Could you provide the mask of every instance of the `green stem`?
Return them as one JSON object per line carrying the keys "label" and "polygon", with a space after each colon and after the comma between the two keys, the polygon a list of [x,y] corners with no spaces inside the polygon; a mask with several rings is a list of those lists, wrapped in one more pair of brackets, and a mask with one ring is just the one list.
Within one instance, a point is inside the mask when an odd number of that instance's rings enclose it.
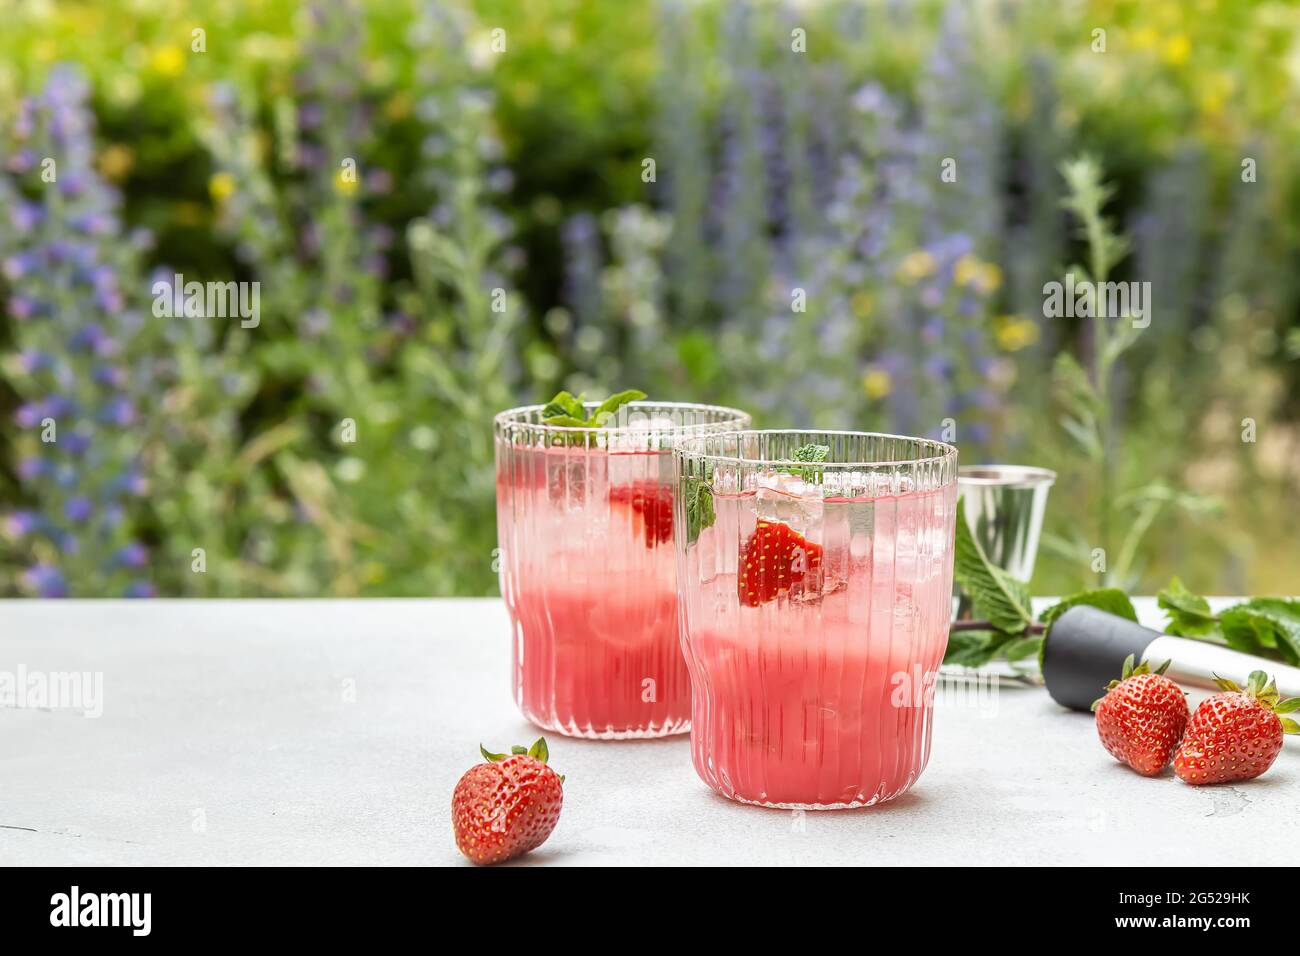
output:
{"label": "green stem", "polygon": [[[950,633],[955,633],[973,631],[994,631],[999,630],[988,620],[963,620],[953,622],[950,627]],[[1044,624],[1032,622],[1027,624],[1023,634],[1031,636],[1044,633],[1046,628]]]}

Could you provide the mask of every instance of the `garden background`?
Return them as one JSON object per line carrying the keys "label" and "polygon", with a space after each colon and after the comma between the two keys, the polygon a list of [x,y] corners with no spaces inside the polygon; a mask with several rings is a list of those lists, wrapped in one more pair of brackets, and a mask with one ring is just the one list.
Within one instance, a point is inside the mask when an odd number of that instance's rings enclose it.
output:
{"label": "garden background", "polygon": [[[145,596],[443,595],[496,593],[491,414],[566,389],[597,394],[638,386],[654,398],[739,404],[765,426],[808,425],[955,436],[963,462],[1010,461],[1056,469],[1035,592],[1064,593],[1102,580],[1153,592],[1176,573],[1200,593],[1294,593],[1300,569],[1300,318],[1300,8],[1281,2],[741,2],[514,0],[287,3],[283,0],[0,2],[0,595]],[[1151,283],[1151,325],[1044,317],[1043,286],[1068,272]],[[179,273],[188,280],[261,282],[260,321],[155,317],[153,282]]]}

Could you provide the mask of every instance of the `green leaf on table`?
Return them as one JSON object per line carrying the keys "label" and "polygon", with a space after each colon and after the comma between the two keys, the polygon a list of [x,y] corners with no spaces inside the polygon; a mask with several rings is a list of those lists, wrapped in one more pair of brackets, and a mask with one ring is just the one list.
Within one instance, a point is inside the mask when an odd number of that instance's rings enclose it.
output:
{"label": "green leaf on table", "polygon": [[1137,621],[1136,611],[1126,593],[1118,588],[1103,588],[1083,591],[1067,596],[1043,612],[1039,619],[1046,627],[1049,633],[1052,624],[1066,611],[1075,606],[1087,605],[1133,621]]}
{"label": "green leaf on table", "polygon": [[1276,659],[1292,665],[1300,664],[1300,601],[1277,598],[1255,598],[1224,610],[1219,616],[1218,625],[1225,641],[1235,649]]}
{"label": "green leaf on table", "polygon": [[1178,578],[1174,577],[1167,588],[1157,594],[1158,605],[1168,612],[1167,633],[1179,636],[1202,637],[1214,634],[1218,629],[1218,618],[1211,612],[1207,600],[1189,591]]}
{"label": "green leaf on table", "polygon": [[1300,600],[1275,597],[1256,597],[1230,607],[1215,616],[1206,599],[1189,591],[1178,578],[1173,578],[1169,587],[1159,593],[1158,604],[1167,611],[1168,619],[1165,629],[1167,633],[1224,644],[1236,650],[1294,665],[1300,664]]}
{"label": "green leaf on table", "polygon": [[1043,637],[1039,635],[1033,635],[1015,639],[1002,647],[1002,656],[1009,662],[1013,663],[1033,656],[1037,656],[1042,647]]}
{"label": "green leaf on table", "polygon": [[[1081,605],[1096,607],[1102,610],[1133,621],[1137,621],[1136,611],[1127,595],[1119,588],[1103,588],[1082,591],[1066,597],[1050,607],[1040,615],[1040,621],[1045,625],[1044,642],[1049,635],[1056,620],[1070,608]],[[1042,667],[1042,651],[1044,644],[1039,644],[1039,666]]]}
{"label": "green leaf on table", "polygon": [[986,619],[998,630],[1013,635],[1020,635],[1033,620],[1028,586],[992,564],[970,530],[965,515],[963,498],[957,503],[954,577],[971,598],[976,617]]}
{"label": "green leaf on table", "polygon": [[1018,642],[1018,638],[1014,635],[999,631],[983,630],[959,631],[950,634],[943,662],[945,664],[974,668],[983,666],[999,656],[1003,649]]}

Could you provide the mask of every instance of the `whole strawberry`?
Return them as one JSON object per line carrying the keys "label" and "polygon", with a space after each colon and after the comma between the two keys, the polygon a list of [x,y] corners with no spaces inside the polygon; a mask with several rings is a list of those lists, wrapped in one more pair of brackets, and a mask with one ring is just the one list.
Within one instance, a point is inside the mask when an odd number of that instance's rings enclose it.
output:
{"label": "whole strawberry", "polygon": [[1262,775],[1274,762],[1282,749],[1284,733],[1300,733],[1300,725],[1293,719],[1279,716],[1300,708],[1300,697],[1280,700],[1276,686],[1262,670],[1249,674],[1247,689],[1243,690],[1233,681],[1215,677],[1222,692],[1203,701],[1195,711],[1175,758],[1175,773],[1184,782],[1197,785],[1246,780]]}
{"label": "whole strawberry", "polygon": [[1130,655],[1125,661],[1120,679],[1111,681],[1106,695],[1093,704],[1099,738],[1109,753],[1141,774],[1152,777],[1169,765],[1189,720],[1189,710],[1184,694],[1175,682],[1163,675],[1169,665],[1168,661],[1153,673],[1145,660],[1134,668],[1134,656]]}
{"label": "whole strawberry", "polygon": [[487,761],[470,768],[457,782],[452,799],[453,826],[457,847],[475,864],[490,864],[512,859],[540,846],[549,836],[557,824],[563,800],[563,778],[547,765],[548,751],[544,738],[539,738],[530,749],[515,745],[510,755],[490,753],[480,745],[480,750]]}

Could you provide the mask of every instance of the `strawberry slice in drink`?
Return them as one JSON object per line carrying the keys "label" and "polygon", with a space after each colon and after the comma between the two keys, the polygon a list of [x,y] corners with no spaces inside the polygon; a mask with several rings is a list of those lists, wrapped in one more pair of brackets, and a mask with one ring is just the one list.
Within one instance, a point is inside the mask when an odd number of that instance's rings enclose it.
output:
{"label": "strawberry slice in drink", "polygon": [[647,480],[638,480],[628,484],[610,487],[609,497],[612,504],[630,508],[638,536],[644,533],[646,548],[654,548],[657,544],[671,543],[673,534],[673,495],[671,486]]}
{"label": "strawberry slice in drink", "polygon": [[741,547],[738,580],[738,594],[742,606],[756,607],[786,594],[800,593],[817,578],[821,566],[823,546],[810,542],[783,522],[760,519],[755,530]]}

